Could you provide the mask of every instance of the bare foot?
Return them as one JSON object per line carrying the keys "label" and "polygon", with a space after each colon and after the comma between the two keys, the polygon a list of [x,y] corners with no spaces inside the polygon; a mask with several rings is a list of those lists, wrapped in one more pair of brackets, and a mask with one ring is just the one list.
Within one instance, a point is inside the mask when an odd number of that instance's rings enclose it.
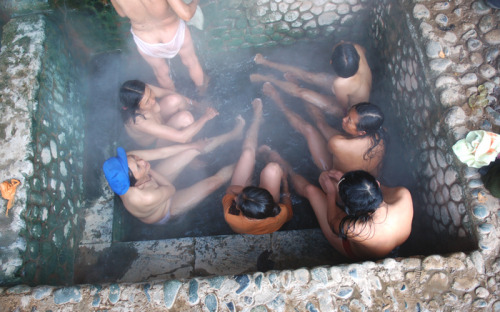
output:
{"label": "bare foot", "polygon": [[240,115],[239,115],[235,118],[236,124],[234,128],[231,132],[236,136],[234,137],[242,138],[243,136],[243,130],[246,123],[245,119]]}
{"label": "bare foot", "polygon": [[262,89],[264,94],[274,99],[277,97],[279,97],[279,95],[275,87],[269,82],[265,82]]}
{"label": "bare foot", "polygon": [[220,169],[215,175],[218,176],[225,182],[229,181],[230,177],[231,178],[234,171],[236,165],[235,164],[231,164],[233,165],[226,166]]}
{"label": "bare foot", "polygon": [[236,122],[235,127],[230,131],[224,134],[205,140],[204,145],[200,146],[202,147],[201,153],[204,154],[211,152],[220,146],[228,142],[234,140],[243,138],[243,129],[246,123],[244,119],[239,115],[235,118]]}
{"label": "bare foot", "polygon": [[200,95],[205,95],[207,89],[209,85],[210,79],[210,77],[205,74],[204,75],[203,84],[201,86],[197,86],[197,90]]}
{"label": "bare foot", "polygon": [[254,58],[255,63],[258,64],[262,64],[266,61],[265,60],[262,54],[258,53],[257,53]]}
{"label": "bare foot", "polygon": [[254,116],[261,118],[262,116],[262,110],[263,106],[262,101],[260,98],[257,98],[252,101],[252,104],[254,112]]}
{"label": "bare foot", "polygon": [[285,79],[286,80],[290,82],[298,85],[299,83],[299,79],[298,81],[297,75],[296,77],[293,73],[289,72],[287,72],[283,75]]}

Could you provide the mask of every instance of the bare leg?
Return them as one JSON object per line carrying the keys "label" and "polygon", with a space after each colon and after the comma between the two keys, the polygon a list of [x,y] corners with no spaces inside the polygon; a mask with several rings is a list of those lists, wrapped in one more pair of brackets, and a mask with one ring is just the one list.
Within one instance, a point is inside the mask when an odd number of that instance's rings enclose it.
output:
{"label": "bare leg", "polygon": [[320,132],[315,127],[308,123],[301,117],[297,114],[289,109],[284,103],[276,89],[268,82],[266,82],[263,87],[263,93],[272,98],[282,112],[284,113],[290,124],[294,129],[302,134],[307,141],[309,149],[315,164],[320,170],[328,170],[331,168],[332,156],[327,149],[327,142]]}
{"label": "bare leg", "polygon": [[346,255],[343,249],[341,240],[332,230],[328,222],[328,206],[326,194],[319,188],[311,184],[303,177],[295,173],[290,165],[276,152],[272,150],[267,146],[260,146],[259,152],[266,154],[268,161],[272,161],[279,164],[288,175],[297,194],[308,199],[318,220],[318,222],[323,233],[332,246],[344,255]]}
{"label": "bare leg", "polygon": [[175,86],[173,81],[170,77],[170,70],[168,65],[165,60],[166,59],[152,57],[143,53],[138,49],[139,52],[146,62],[151,66],[160,86],[164,88],[169,89],[175,91]]}
{"label": "bare leg", "polygon": [[161,161],[156,165],[154,169],[168,180],[173,182],[177,177],[192,160],[199,155],[200,155],[200,151],[194,149],[190,149],[171,157],[165,159]]}
{"label": "bare leg", "polygon": [[229,165],[219,170],[215,175],[205,179],[187,188],[177,191],[172,198],[171,206],[170,210],[172,215],[174,216],[188,211],[194,207],[200,202],[228,181],[233,173],[234,169],[234,165]]}
{"label": "bare leg", "polygon": [[179,94],[172,94],[174,95],[169,95],[162,98],[158,101],[160,108],[161,115],[163,120],[167,120],[171,117],[176,113],[180,111],[187,110],[190,108],[186,98]]}
{"label": "bare leg", "polygon": [[316,85],[322,88],[327,91],[331,91],[332,86],[333,82],[333,76],[325,73],[312,73],[291,65],[277,63],[270,61],[266,59],[259,53],[254,58],[255,63],[269,67],[280,71],[284,73],[290,73],[298,79],[310,84]]}
{"label": "bare leg", "polygon": [[199,92],[203,93],[206,89],[208,85],[208,77],[205,77],[203,70],[196,55],[190,32],[187,26],[185,32],[185,36],[183,45],[179,51],[179,55],[183,64],[188,68],[189,74],[192,80],[196,86]]}
{"label": "bare leg", "polygon": [[249,186],[255,165],[255,158],[257,146],[259,129],[262,119],[262,100],[257,98],[253,100],[252,104],[254,110],[254,114],[252,123],[247,131],[246,137],[243,144],[242,153],[236,165],[231,181],[231,185]]}
{"label": "bare leg", "polygon": [[[188,111],[183,110],[178,112],[171,116],[165,124],[166,125],[176,129],[182,129],[190,125],[195,121],[193,115]],[[172,141],[167,140],[163,139],[158,139],[157,142],[156,146],[158,147],[162,147],[167,146],[172,144]]]}
{"label": "bare leg", "polygon": [[318,107],[327,113],[344,117],[344,110],[337,105],[335,105],[336,101],[334,96],[330,96],[324,95],[309,89],[303,88],[295,84],[288,81],[284,81],[277,79],[271,75],[251,74],[249,79],[253,82],[271,82],[279,88],[285,92],[295,97],[297,97],[309,102],[314,105]]}
{"label": "bare leg", "polygon": [[170,181],[174,181],[175,179],[189,163],[195,159],[195,157],[201,154],[205,154],[214,150],[218,147],[232,140],[241,138],[245,122],[239,114],[236,119],[236,125],[232,130],[226,133],[206,140],[200,141],[194,144],[199,144],[199,148],[195,149],[191,149],[179,154],[162,160],[155,166],[155,170],[162,174],[164,176]]}
{"label": "bare leg", "polygon": [[283,171],[279,164],[275,162],[269,162],[264,168],[261,172],[260,177],[260,182],[259,187],[266,189],[272,195],[275,202],[278,203],[280,202],[280,194],[281,182],[283,178]]}
{"label": "bare leg", "polygon": [[332,127],[327,123],[321,110],[319,109],[315,106],[307,102],[304,102],[304,103],[309,114],[313,119],[314,120],[317,127],[320,131],[327,142],[332,136],[340,133],[339,131]]}
{"label": "bare leg", "polygon": [[238,139],[242,137],[243,131],[245,124],[245,120],[239,114],[236,118],[236,124],[234,128],[230,132],[211,138],[206,141],[206,145],[202,149],[202,154],[210,153],[216,148],[232,140]]}

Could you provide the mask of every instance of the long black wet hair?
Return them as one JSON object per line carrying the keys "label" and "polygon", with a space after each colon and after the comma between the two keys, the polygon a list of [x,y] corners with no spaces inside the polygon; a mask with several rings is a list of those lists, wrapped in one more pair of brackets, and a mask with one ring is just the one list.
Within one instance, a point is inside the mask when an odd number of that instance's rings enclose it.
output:
{"label": "long black wet hair", "polygon": [[137,80],[128,80],[121,85],[119,92],[119,96],[121,104],[120,111],[124,122],[128,122],[131,118],[135,124],[135,122],[137,117],[140,116],[144,117],[143,115],[138,113],[139,108],[139,104],[143,97],[145,93],[146,85],[144,82]]}
{"label": "long black wet hair", "polygon": [[355,128],[359,131],[365,131],[366,134],[363,136],[370,136],[372,140],[372,144],[362,157],[365,159],[372,158],[375,156],[372,152],[381,142],[385,145],[387,145],[389,138],[387,132],[383,126],[384,120],[384,115],[380,108],[376,105],[368,102],[363,102],[352,106],[351,109],[355,109],[359,117],[358,123]]}
{"label": "long black wet hair", "polygon": [[263,219],[276,216],[282,211],[278,204],[275,203],[273,198],[269,191],[263,188],[252,186],[246,186],[242,191],[236,198],[233,204],[236,207],[231,207],[231,213],[238,214],[236,209],[233,208],[238,208],[243,214],[245,216],[249,218],[259,219]]}
{"label": "long black wet hair", "polygon": [[383,201],[383,196],[377,180],[367,172],[362,170],[346,172],[338,183],[339,195],[343,203],[340,207],[347,215],[340,221],[339,228],[339,236],[343,239],[347,239],[347,233],[353,233],[356,227],[356,223],[363,226],[363,229],[358,233],[362,233],[364,228],[372,225],[374,213]]}
{"label": "long black wet hair", "polygon": [[343,78],[348,78],[352,76],[358,72],[359,66],[360,57],[358,53],[353,44],[349,43],[343,43],[336,46],[332,54],[330,62],[336,74],[337,75]]}

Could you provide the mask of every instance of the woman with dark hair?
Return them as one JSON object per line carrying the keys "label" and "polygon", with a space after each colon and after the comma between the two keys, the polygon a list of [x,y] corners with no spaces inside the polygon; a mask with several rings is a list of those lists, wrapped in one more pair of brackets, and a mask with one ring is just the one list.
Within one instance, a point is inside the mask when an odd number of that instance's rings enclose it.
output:
{"label": "woman with dark hair", "polygon": [[312,184],[292,170],[291,166],[274,151],[268,151],[268,160],[278,163],[289,176],[293,187],[298,194],[308,199],[313,209],[322,232],[333,247],[343,255],[353,260],[378,259],[386,256],[407,240],[411,232],[413,213],[413,205],[410,192],[405,187],[397,187],[391,188],[379,185],[378,181],[367,172],[358,170],[343,174],[337,170],[324,171],[320,176],[319,181],[322,189]]}
{"label": "woman with dark hair", "polygon": [[316,120],[320,129],[324,129],[324,134],[329,132],[330,138],[328,141],[328,150],[333,156],[333,168],[343,172],[355,170],[364,170],[377,177],[380,173],[383,159],[388,141],[388,136],[386,131],[383,126],[384,119],[384,115],[378,106],[370,103],[359,103],[352,107],[342,121],[342,128],[345,132],[334,134],[337,130],[326,130],[328,127],[326,122],[320,115]]}
{"label": "woman with dark hair", "polygon": [[385,152],[385,145],[387,141],[387,133],[383,127],[384,115],[378,106],[370,103],[361,103],[354,105],[343,119],[342,125],[343,133],[329,126],[320,110],[307,102],[306,106],[309,113],[316,123],[316,127],[307,122],[299,115],[288,108],[284,103],[280,95],[270,82],[266,82],[263,86],[263,92],[272,99],[278,107],[285,115],[292,127],[303,135],[306,140],[315,165],[321,170],[337,169],[344,172],[361,169],[367,171],[376,176],[378,175]]}
{"label": "woman with dark hair", "polygon": [[[344,116],[347,110],[353,105],[361,102],[365,102],[369,101],[372,84],[372,74],[365,55],[367,51],[363,47],[355,43],[341,41],[333,47],[333,51],[330,62],[335,73],[318,73],[308,72],[293,65],[282,64],[273,62],[264,58],[261,54],[257,54],[254,59],[256,63],[284,72],[285,81],[277,79],[271,75],[254,74],[250,75],[251,82],[270,82],[274,84],[283,91],[295,97],[303,99],[327,113],[340,117]],[[306,87],[299,86],[299,80],[311,85],[316,86],[327,92],[321,93]]]}
{"label": "woman with dark hair", "polygon": [[185,143],[190,141],[203,127],[207,122],[215,117],[219,113],[214,109],[209,107],[204,114],[199,119],[195,121],[193,115],[187,110],[193,105],[193,101],[175,92],[150,85],[138,80],[129,80],[122,84],[119,93],[121,105],[120,111],[125,124],[126,133],[138,144],[144,147],[154,145],[163,145],[167,142]]}
{"label": "woman with dark hair", "polygon": [[[287,177],[277,163],[269,162],[261,172],[259,187],[251,186],[251,182],[256,160],[258,133],[262,117],[262,103],[261,99],[255,99],[252,103],[254,111],[254,118],[248,130],[243,144],[242,153],[237,163],[231,179],[231,184],[228,188],[222,201],[225,220],[233,230],[238,233],[255,235],[272,233],[279,229],[292,218],[293,214],[288,188]],[[283,185],[284,196],[280,201],[280,189]],[[259,152],[265,152],[270,148],[266,146],[261,148]]]}
{"label": "woman with dark hair", "polygon": [[[371,259],[384,257],[407,240],[411,232],[413,213],[413,204],[410,192],[405,187],[389,187],[381,186],[377,180],[366,171],[358,170],[343,174],[338,171],[328,171],[321,174],[319,181],[326,195],[327,209],[327,218],[330,229],[335,235],[328,234],[330,243],[338,250],[352,259]],[[314,209],[319,221],[324,215],[324,211],[318,212]]]}

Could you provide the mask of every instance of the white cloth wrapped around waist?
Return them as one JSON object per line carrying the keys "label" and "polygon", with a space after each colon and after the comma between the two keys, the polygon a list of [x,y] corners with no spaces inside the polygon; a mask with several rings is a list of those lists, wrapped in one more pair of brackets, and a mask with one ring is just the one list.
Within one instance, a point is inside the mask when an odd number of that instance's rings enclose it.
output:
{"label": "white cloth wrapped around waist", "polygon": [[137,36],[135,34],[132,29],[130,30],[133,36],[133,38],[139,50],[143,53],[149,56],[159,58],[172,58],[176,56],[181,48],[184,42],[185,34],[185,28],[186,26],[184,20],[179,20],[179,26],[177,31],[174,37],[170,42],[166,43],[149,43],[144,41]]}

